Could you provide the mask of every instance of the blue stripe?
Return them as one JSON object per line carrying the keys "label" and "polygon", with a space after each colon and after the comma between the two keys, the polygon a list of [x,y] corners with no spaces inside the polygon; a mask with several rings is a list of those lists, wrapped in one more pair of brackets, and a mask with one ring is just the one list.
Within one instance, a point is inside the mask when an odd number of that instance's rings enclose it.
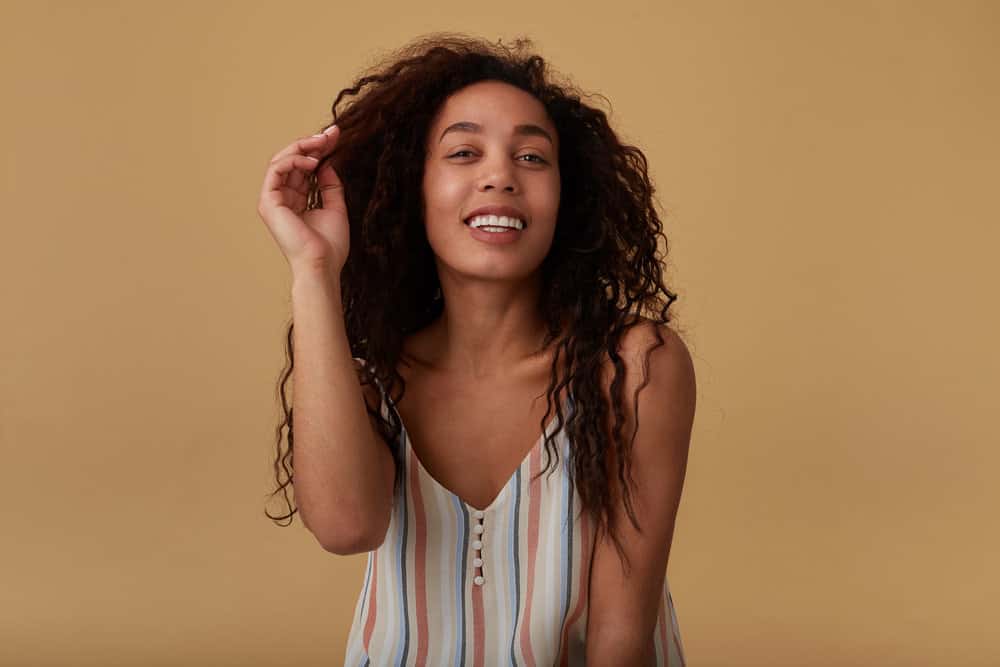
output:
{"label": "blue stripe", "polygon": [[459,610],[458,618],[460,629],[455,648],[456,666],[461,667],[465,664],[466,625],[465,590],[467,583],[468,551],[470,547],[469,540],[469,515],[462,501],[454,494],[449,494],[458,517],[457,528],[458,534],[462,536],[459,548],[460,552],[456,554],[456,562],[460,564],[458,568],[456,592],[456,603],[455,608]]}
{"label": "blue stripe", "polygon": [[512,630],[510,638],[510,665],[517,665],[515,650],[515,638],[517,634],[517,628],[520,606],[520,553],[519,528],[520,505],[522,492],[521,488],[522,478],[520,466],[513,477],[516,492],[514,496],[515,500],[511,509],[512,517],[511,522],[511,531],[508,538],[509,550],[512,571],[511,582],[511,593],[510,598],[514,600],[512,607],[513,614],[512,619]]}

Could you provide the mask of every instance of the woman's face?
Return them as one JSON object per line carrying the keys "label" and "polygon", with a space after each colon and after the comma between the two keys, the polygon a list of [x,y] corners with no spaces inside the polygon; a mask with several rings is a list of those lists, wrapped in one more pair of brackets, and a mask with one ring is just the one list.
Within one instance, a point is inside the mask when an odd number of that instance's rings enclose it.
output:
{"label": "woman's face", "polygon": [[[424,218],[428,241],[438,259],[439,273],[452,271],[466,278],[505,279],[525,278],[536,271],[550,250],[559,206],[561,185],[558,164],[558,135],[541,102],[528,92],[499,81],[481,81],[459,90],[445,101],[432,123],[428,134],[423,182]],[[491,233],[465,224],[472,211],[491,204],[515,208],[525,225],[522,231],[487,237]]]}

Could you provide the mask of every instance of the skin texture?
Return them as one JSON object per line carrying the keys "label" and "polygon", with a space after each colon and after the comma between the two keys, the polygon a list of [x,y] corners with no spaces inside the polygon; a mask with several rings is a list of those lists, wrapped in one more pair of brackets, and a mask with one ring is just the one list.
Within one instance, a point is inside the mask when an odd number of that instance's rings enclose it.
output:
{"label": "skin texture", "polygon": [[[551,246],[560,202],[557,132],[541,103],[526,91],[499,81],[482,81],[459,90],[445,102],[428,131],[423,187],[425,223],[428,240],[435,254],[445,305],[443,316],[426,331],[426,353],[434,366],[453,375],[472,379],[496,375],[531,356],[543,340],[543,320],[537,311],[540,283],[539,269]],[[511,205],[523,211],[529,221],[518,242],[505,245],[491,245],[474,239],[463,220],[474,208],[491,204]],[[515,125],[535,124],[546,130],[555,143],[541,136],[516,134]],[[441,133],[452,124],[464,120],[482,125],[481,133],[462,130]]]}

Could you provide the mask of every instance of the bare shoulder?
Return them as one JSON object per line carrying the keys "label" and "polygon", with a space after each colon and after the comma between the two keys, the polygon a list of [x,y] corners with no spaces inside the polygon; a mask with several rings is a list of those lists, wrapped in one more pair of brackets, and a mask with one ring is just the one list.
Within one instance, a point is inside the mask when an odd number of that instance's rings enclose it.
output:
{"label": "bare shoulder", "polygon": [[[630,398],[637,387],[644,385],[642,394],[648,389],[657,396],[651,398],[664,398],[668,395],[675,401],[690,402],[692,409],[696,391],[695,371],[692,357],[687,346],[679,334],[668,326],[643,317],[637,320],[623,335],[619,344],[618,352],[625,369],[625,398]],[[603,369],[603,376],[606,393],[615,377],[615,366],[608,358]]]}

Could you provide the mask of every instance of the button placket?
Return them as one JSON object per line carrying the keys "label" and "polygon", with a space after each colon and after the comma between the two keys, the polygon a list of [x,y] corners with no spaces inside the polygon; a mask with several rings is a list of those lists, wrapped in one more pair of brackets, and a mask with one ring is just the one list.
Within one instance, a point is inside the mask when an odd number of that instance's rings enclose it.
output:
{"label": "button placket", "polygon": [[475,555],[473,562],[473,572],[479,571],[474,578],[473,583],[478,586],[482,586],[485,581],[482,570],[483,565],[482,552],[482,542],[481,538],[485,529],[483,524],[484,512],[480,510],[476,510],[473,515],[478,521],[473,527],[473,532],[480,538],[473,541],[472,545]]}

